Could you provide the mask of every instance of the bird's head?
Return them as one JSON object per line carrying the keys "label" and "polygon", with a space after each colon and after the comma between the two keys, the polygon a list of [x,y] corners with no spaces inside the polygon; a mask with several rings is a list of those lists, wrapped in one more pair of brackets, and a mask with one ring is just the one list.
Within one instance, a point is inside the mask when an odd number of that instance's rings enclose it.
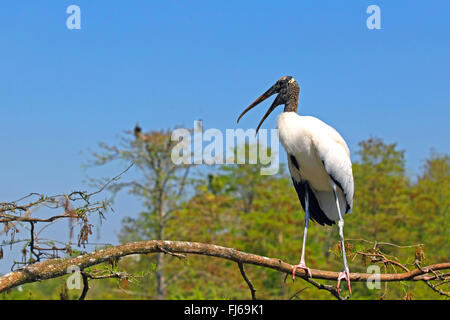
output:
{"label": "bird's head", "polygon": [[296,80],[291,76],[284,76],[277,81],[274,85],[258,98],[248,107],[242,112],[237,121],[238,123],[242,116],[246,113],[251,109],[265,100],[274,94],[278,94],[270,107],[260,122],[256,130],[256,134],[264,121],[268,116],[277,106],[285,104],[285,111],[297,111],[299,92],[300,92],[300,88]]}

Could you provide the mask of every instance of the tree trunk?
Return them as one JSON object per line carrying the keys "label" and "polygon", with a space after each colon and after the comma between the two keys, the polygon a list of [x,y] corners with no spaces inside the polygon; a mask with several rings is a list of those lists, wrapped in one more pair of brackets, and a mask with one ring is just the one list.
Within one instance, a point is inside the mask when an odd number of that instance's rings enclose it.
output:
{"label": "tree trunk", "polygon": [[166,282],[164,274],[164,264],[165,260],[164,253],[159,253],[157,257],[156,282],[157,280],[157,299],[160,300],[164,300],[166,296]]}
{"label": "tree trunk", "polygon": [[[157,287],[157,300],[164,300],[166,297],[166,291],[167,287],[164,273],[165,261],[165,253],[159,253],[157,257],[156,275]],[[160,208],[159,209],[159,225],[158,236],[159,240],[164,240],[165,235],[164,232],[164,220],[166,212],[165,213],[165,209],[164,190],[162,193],[159,203]]]}

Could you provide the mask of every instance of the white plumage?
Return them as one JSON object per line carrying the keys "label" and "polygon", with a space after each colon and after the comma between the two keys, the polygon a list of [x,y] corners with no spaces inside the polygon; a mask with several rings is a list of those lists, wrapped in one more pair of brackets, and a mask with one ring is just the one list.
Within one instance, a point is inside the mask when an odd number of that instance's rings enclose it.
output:
{"label": "white plumage", "polygon": [[[339,221],[339,216],[330,180],[331,176],[338,185],[337,192],[341,213],[345,213],[352,208],[354,187],[350,154],[347,144],[338,132],[333,128],[317,118],[309,116],[300,116],[294,112],[283,112],[278,116],[277,123],[280,140],[288,155],[288,166],[292,179],[298,182],[307,181],[317,199],[322,210],[331,221]],[[290,156],[294,156],[299,166],[298,170],[294,165]]]}

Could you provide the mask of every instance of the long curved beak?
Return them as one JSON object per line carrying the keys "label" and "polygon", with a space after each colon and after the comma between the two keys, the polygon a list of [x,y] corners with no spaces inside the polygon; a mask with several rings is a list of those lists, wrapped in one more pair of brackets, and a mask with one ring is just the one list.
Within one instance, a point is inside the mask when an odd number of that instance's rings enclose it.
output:
{"label": "long curved beak", "polygon": [[[243,115],[247,113],[250,110],[271,96],[279,91],[275,84],[263,94],[259,97],[248,107],[243,111],[237,120],[238,124]],[[263,117],[258,126],[256,130],[256,134],[257,133],[263,122],[276,107],[277,106],[281,104],[279,97],[278,95],[277,97],[272,104]]]}
{"label": "long curved beak", "polygon": [[280,95],[278,95],[272,104],[263,117],[258,125],[257,129],[256,130],[256,134],[257,134],[262,124],[265,120],[270,114],[278,105],[282,104],[280,97]]}

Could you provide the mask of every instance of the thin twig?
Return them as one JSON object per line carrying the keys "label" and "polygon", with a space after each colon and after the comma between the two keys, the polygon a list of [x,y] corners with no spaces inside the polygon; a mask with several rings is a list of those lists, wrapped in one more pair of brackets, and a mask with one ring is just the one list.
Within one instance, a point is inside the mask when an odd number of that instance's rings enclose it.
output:
{"label": "thin twig", "polygon": [[83,289],[81,294],[79,298],[79,300],[84,300],[86,296],[89,289],[88,275],[83,272],[81,272],[81,274],[83,282]]}
{"label": "thin twig", "polygon": [[181,259],[185,259],[186,257],[185,255],[171,252],[167,250],[161,246],[157,246],[158,249],[165,254],[168,254],[176,257]]}
{"label": "thin twig", "polygon": [[[444,291],[439,288],[437,288],[437,285],[433,285],[429,280],[425,280],[424,278],[423,282],[434,291],[444,296],[450,297],[450,292],[448,292]],[[430,272],[434,274],[437,280],[438,279],[442,279],[440,275],[439,275],[431,268],[427,267],[424,269],[420,266],[419,261],[416,259],[414,263],[418,269],[424,273],[428,273]]]}
{"label": "thin twig", "polygon": [[387,242],[382,242],[366,240],[366,239],[359,238],[357,239],[345,239],[345,241],[359,241],[366,242],[372,244],[374,244],[374,248],[375,248],[379,245],[386,245],[395,247],[400,248],[410,248],[423,246],[423,244],[407,245],[399,245]]}
{"label": "thin twig", "polygon": [[325,285],[317,282],[311,279],[311,278],[306,277],[302,279],[304,280],[315,286],[317,289],[321,290],[325,290],[329,292],[335,297],[339,300],[347,300],[349,297],[350,296],[342,297],[340,294],[337,289],[333,286],[329,285]]}
{"label": "thin twig", "polygon": [[296,297],[302,292],[307,289],[309,288],[307,287],[305,287],[301,289],[292,295],[289,299],[290,300],[294,299]]}
{"label": "thin twig", "polygon": [[396,261],[386,258],[386,256],[380,253],[370,253],[360,252],[356,252],[356,254],[372,257],[378,257],[383,259],[383,260],[378,262],[387,264],[385,263],[396,265],[403,269],[404,271],[409,272],[410,270],[402,264]]}
{"label": "thin twig", "polygon": [[252,300],[256,300],[256,294],[255,296],[256,291],[253,285],[249,279],[248,278],[245,272],[244,267],[242,263],[243,262],[238,262],[239,269],[240,271],[242,276],[246,282],[250,290],[252,298]]}
{"label": "thin twig", "polygon": [[125,173],[133,166],[134,166],[135,162],[132,162],[127,168],[120,173],[114,177],[112,178],[108,181],[101,187],[96,191],[86,195],[90,197],[92,197],[91,196],[99,193],[103,191],[108,185],[114,181],[115,181],[119,180],[121,176]]}

